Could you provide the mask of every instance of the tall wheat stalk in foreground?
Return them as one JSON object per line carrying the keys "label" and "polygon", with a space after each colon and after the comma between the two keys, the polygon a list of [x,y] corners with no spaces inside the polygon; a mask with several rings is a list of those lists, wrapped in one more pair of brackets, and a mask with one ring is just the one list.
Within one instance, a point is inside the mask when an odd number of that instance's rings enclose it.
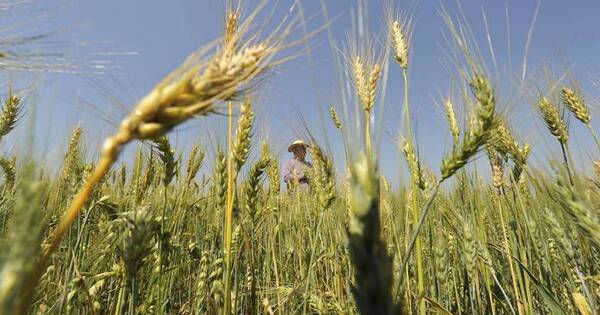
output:
{"label": "tall wheat stalk in foreground", "polygon": [[225,285],[224,314],[229,314],[231,311],[231,280],[232,266],[233,216],[237,175],[246,161],[250,152],[252,132],[252,128],[255,114],[253,113],[250,100],[246,99],[243,103],[240,110],[240,116],[238,122],[238,128],[234,139],[232,139],[231,150],[229,156],[228,183],[225,216],[224,236],[225,272],[224,277]]}
{"label": "tall wheat stalk in foreground", "polygon": [[[402,149],[407,160],[409,168],[410,180],[410,192],[409,196],[412,212],[413,222],[413,227],[417,226],[418,211],[420,207],[420,189],[424,188],[420,167],[418,160],[412,133],[411,122],[411,117],[409,103],[409,80],[408,73],[410,45],[412,25],[412,18],[408,15],[405,17],[394,17],[389,11],[387,22],[387,30],[396,63],[399,65],[402,71],[404,91],[404,97],[403,101],[405,125],[405,140]],[[417,237],[416,244],[417,293],[419,296],[423,295],[425,288],[421,246],[421,241]],[[425,300],[421,299],[418,306],[419,314],[426,314]]]}
{"label": "tall wheat stalk in foreground", "polygon": [[[233,214],[234,190],[235,180],[233,172],[233,115],[234,111],[233,106],[233,99],[228,100],[228,123],[227,146],[227,180],[226,201],[224,215],[224,222],[223,239],[225,251],[225,271],[224,275],[225,289],[225,303],[224,314],[230,314],[230,298],[231,285],[229,280],[231,271],[231,243],[233,224]],[[233,9],[231,2],[228,2],[227,14],[225,22],[225,44],[231,44],[235,47],[234,35],[238,27],[240,16],[239,9]]]}
{"label": "tall wheat stalk in foreground", "polygon": [[353,288],[353,292],[358,309],[361,314],[398,314],[400,310],[399,306],[395,304],[392,295],[393,274],[392,269],[392,261],[386,251],[386,243],[381,239],[380,230],[380,203],[379,178],[375,161],[371,158],[362,155],[350,168],[350,220],[348,228],[349,247],[353,265],[355,269],[354,274],[356,283]]}
{"label": "tall wheat stalk in foreground", "polygon": [[[100,160],[87,180],[58,224],[51,238],[50,243],[37,269],[42,270],[49,257],[57,248],[62,238],[78,215],[98,183],[102,180],[118,157],[122,148],[131,141],[156,138],[165,134],[178,125],[193,117],[208,114],[213,111],[218,102],[234,97],[252,82],[254,78],[277,63],[273,58],[283,47],[282,42],[288,30],[284,28],[282,36],[271,36],[259,43],[255,38],[240,45],[238,41],[250,25],[246,24],[234,36],[234,40],[217,49],[212,56],[205,57],[210,48],[204,49],[194,54],[178,69],[168,76],[137,104],[133,112],[122,121],[116,134],[107,138],[104,143]],[[235,52],[235,43],[239,44],[239,51]]]}
{"label": "tall wheat stalk in foreground", "polygon": [[30,307],[32,291],[31,282],[35,276],[35,259],[39,254],[39,245],[43,236],[45,218],[42,209],[43,201],[47,197],[43,192],[43,183],[35,181],[33,164],[29,164],[18,184],[15,205],[16,218],[13,224],[20,226],[11,237],[12,245],[7,255],[7,259],[0,273],[1,284],[0,289],[0,313],[5,314],[25,314]]}
{"label": "tall wheat stalk in foreground", "polygon": [[[357,160],[349,164],[349,216],[349,222],[347,231],[350,255],[354,269],[355,284],[352,291],[359,312],[363,314],[397,314],[400,309],[395,303],[392,297],[393,274],[391,257],[387,254],[385,242],[382,238],[380,224],[380,182],[376,152],[372,146],[371,121],[371,115],[374,108],[382,70],[381,64],[370,46],[366,45],[367,49],[361,53],[354,51],[349,62],[350,76],[353,81],[357,103],[362,109],[365,127],[362,131],[364,143],[364,150],[357,155]],[[346,138],[346,145],[352,147],[350,140]],[[319,157],[323,154],[315,150],[314,154]]]}

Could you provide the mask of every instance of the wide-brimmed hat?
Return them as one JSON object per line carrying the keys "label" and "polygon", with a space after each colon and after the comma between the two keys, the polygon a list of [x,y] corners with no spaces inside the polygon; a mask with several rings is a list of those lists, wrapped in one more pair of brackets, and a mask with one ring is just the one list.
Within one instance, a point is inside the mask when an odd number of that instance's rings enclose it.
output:
{"label": "wide-brimmed hat", "polygon": [[295,140],[288,148],[288,152],[292,152],[294,148],[299,147],[297,146],[302,146],[306,148],[307,146],[307,144],[302,140]]}

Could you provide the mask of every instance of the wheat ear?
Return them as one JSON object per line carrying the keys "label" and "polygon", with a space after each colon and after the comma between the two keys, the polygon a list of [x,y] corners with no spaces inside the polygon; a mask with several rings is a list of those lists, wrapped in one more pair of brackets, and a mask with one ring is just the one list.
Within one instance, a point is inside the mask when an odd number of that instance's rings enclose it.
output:
{"label": "wheat ear", "polygon": [[573,89],[568,87],[564,87],[561,91],[562,97],[562,101],[566,108],[573,113],[576,118],[580,121],[586,125],[590,123],[591,119],[587,105],[584,100],[582,96]]}
{"label": "wheat ear", "polygon": [[394,21],[390,21],[388,26],[392,45],[394,52],[395,61],[400,65],[400,67],[406,70],[408,66],[409,42],[405,26],[397,20],[392,20]]}
{"label": "wheat ear", "polygon": [[4,106],[0,115],[0,140],[12,131],[16,125],[22,108],[21,103],[21,99],[15,95],[11,94],[6,98]]}
{"label": "wheat ear", "polygon": [[155,146],[158,152],[158,156],[163,164],[164,172],[163,180],[163,184],[166,188],[170,184],[176,173],[176,167],[177,161],[175,157],[175,150],[171,145],[168,137],[163,135],[154,140]]}
{"label": "wheat ear", "polygon": [[337,129],[341,130],[342,126],[339,116],[334,106],[330,106],[329,110],[331,118],[334,124]]}
{"label": "wheat ear", "polygon": [[186,186],[189,187],[194,180],[199,170],[202,166],[204,162],[205,156],[205,151],[201,150],[199,145],[195,144],[189,154],[186,169]]}
{"label": "wheat ear", "polygon": [[460,150],[453,151],[448,157],[443,160],[441,165],[442,181],[450,177],[467,163],[471,157],[475,155],[481,146],[487,142],[491,135],[491,131],[496,124],[495,115],[495,109],[496,103],[493,90],[488,80],[485,76],[475,75],[473,80],[469,83],[478,102],[477,115],[478,120],[464,137]]}
{"label": "wheat ear", "polygon": [[553,104],[552,104],[548,98],[542,96],[538,103],[538,107],[545,123],[548,129],[557,139],[561,144],[566,145],[568,141],[569,136],[567,128],[558,108]]}
{"label": "wheat ear", "polygon": [[449,128],[453,138],[453,146],[455,149],[459,146],[460,129],[457,121],[453,104],[450,100],[448,100],[444,102],[444,106],[445,114],[448,125]]}
{"label": "wheat ear", "polygon": [[[466,134],[461,147],[459,151],[454,151],[442,161],[441,170],[442,177],[433,188],[428,200],[420,215],[419,220],[414,229],[407,247],[407,252],[403,259],[400,270],[405,270],[407,264],[422,226],[442,183],[453,175],[460,169],[477,153],[481,146],[485,145],[491,137],[491,131],[495,128],[497,121],[495,114],[496,103],[495,98],[494,91],[487,77],[481,75],[475,74],[470,83],[471,89],[478,104],[477,111],[477,123],[473,125],[473,129]],[[399,283],[401,283],[405,273],[401,273]]]}
{"label": "wheat ear", "polygon": [[547,127],[551,134],[556,137],[556,138],[560,144],[564,163],[567,170],[567,173],[571,183],[573,184],[573,180],[567,156],[568,154],[568,143],[569,135],[567,126],[558,108],[546,97],[542,96],[538,103],[538,108]]}
{"label": "wheat ear", "polygon": [[49,256],[56,250],[63,236],[67,231],[85,204],[95,187],[109,170],[124,146],[135,139],[149,139],[158,137],[165,134],[179,124],[195,116],[207,114],[214,110],[215,103],[235,96],[242,87],[268,68],[272,57],[281,48],[278,44],[272,45],[268,42],[248,45],[235,54],[232,45],[226,45],[217,51],[209,61],[204,63],[187,63],[165,79],[137,104],[133,112],[121,122],[118,132],[105,140],[100,161],[57,226],[41,264],[45,264]]}
{"label": "wheat ear", "polygon": [[575,117],[584,124],[585,124],[590,131],[595,141],[598,148],[600,149],[600,141],[591,123],[591,116],[589,112],[589,108],[582,95],[582,93],[573,89],[568,87],[565,87],[561,90],[562,94],[562,99],[563,103],[568,110],[572,112]]}

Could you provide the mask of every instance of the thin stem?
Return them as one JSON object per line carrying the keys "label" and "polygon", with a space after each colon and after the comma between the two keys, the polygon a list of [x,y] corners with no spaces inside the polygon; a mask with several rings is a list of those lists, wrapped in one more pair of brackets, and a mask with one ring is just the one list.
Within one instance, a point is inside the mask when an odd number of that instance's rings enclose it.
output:
{"label": "thin stem", "polygon": [[574,182],[572,176],[570,167],[568,162],[567,153],[567,149],[566,144],[564,144],[561,142],[560,144],[564,162],[568,176],[570,184],[574,186]]}
{"label": "thin stem", "polygon": [[231,312],[231,282],[230,278],[231,274],[231,248],[232,238],[234,190],[233,183],[234,185],[233,162],[233,103],[230,99],[228,103],[228,142],[227,175],[227,199],[225,213],[224,242],[225,254],[225,265],[224,282],[225,286],[224,307],[223,315],[229,315]]}
{"label": "thin stem", "polygon": [[367,154],[367,156],[371,156],[372,152],[371,140],[370,123],[371,119],[370,115],[370,111],[365,111],[365,147]]}
{"label": "thin stem", "polygon": [[[409,96],[408,74],[407,69],[403,69],[404,91],[404,107],[406,119],[406,135],[408,144],[414,153],[414,148],[412,135],[412,131],[410,123]],[[421,297],[424,292],[425,287],[424,282],[423,265],[422,261],[421,244],[419,237],[415,238],[416,246],[416,254],[417,280],[417,286],[418,296]],[[413,172],[411,172],[411,184],[410,188],[412,192],[411,197],[415,227],[417,223],[416,220],[418,214],[417,210],[419,206],[418,198],[419,190],[417,187],[418,178],[412,176]],[[426,314],[425,299],[419,299],[419,314]],[[413,249],[410,247],[409,251]]]}
{"label": "thin stem", "polygon": [[[426,217],[437,194],[439,190],[440,185],[442,184],[444,180],[440,180],[436,185],[433,190],[424,208],[421,213],[418,223],[415,227],[409,243],[408,242],[408,247],[403,259],[400,270],[404,270],[408,262],[411,253],[415,246],[416,241],[419,233],[424,223]],[[401,283],[403,279],[403,273],[401,273],[398,283]]]}
{"label": "thin stem", "polygon": [[43,255],[38,263],[26,290],[25,296],[31,296],[51,255],[58,247],[63,237],[69,229],[80,213],[82,209],[92,194],[95,187],[104,177],[110,169],[117,158],[111,155],[103,155],[98,164],[85,182],[56,228],[53,235],[48,248]]}
{"label": "thin stem", "polygon": [[129,312],[132,314],[135,314],[135,308],[137,305],[137,300],[135,275],[134,277],[131,281],[131,300]]}
{"label": "thin stem", "polygon": [[57,226],[52,237],[50,244],[43,257],[41,262],[45,263],[49,257],[56,249],[59,245],[63,236],[69,229],[71,225],[78,216],[91,195],[96,185],[100,182],[110,169],[115,160],[113,157],[103,156],[100,161],[82,187],[78,193],[63,217]]}
{"label": "thin stem", "polygon": [[598,137],[594,129],[591,124],[592,123],[588,123],[587,126],[590,131],[598,149],[600,150],[600,139],[598,139]]}
{"label": "thin stem", "polygon": [[410,122],[409,100],[408,91],[408,75],[406,70],[403,71],[404,89],[404,106],[405,114],[407,138],[412,144],[412,132]]}
{"label": "thin stem", "polygon": [[[158,308],[159,314],[164,314],[164,291],[163,292],[164,286],[164,270],[162,262],[165,254],[164,249],[163,242],[159,242],[159,285],[158,289],[159,291],[159,295]],[[161,238],[165,235],[165,219],[167,203],[168,194],[167,193],[167,186],[164,186],[163,194],[164,206],[162,207],[161,220],[161,228],[160,226],[161,232]]]}
{"label": "thin stem", "polygon": [[514,267],[512,262],[508,236],[506,229],[506,225],[505,220],[503,214],[503,209],[500,202],[497,198],[494,198],[497,209],[500,216],[501,226],[503,235],[502,240],[502,245],[508,260],[512,281],[513,288],[515,296],[517,307],[518,314],[522,314],[524,310],[519,296],[519,292],[517,284],[517,280]]}

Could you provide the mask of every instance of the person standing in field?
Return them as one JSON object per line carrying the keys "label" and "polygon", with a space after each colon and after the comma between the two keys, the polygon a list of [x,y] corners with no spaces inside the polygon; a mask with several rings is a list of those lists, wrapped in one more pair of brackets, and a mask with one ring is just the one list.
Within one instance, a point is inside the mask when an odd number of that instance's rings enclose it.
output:
{"label": "person standing in field", "polygon": [[310,182],[308,177],[308,173],[312,168],[312,164],[305,160],[307,144],[301,140],[295,140],[288,148],[288,152],[293,153],[293,158],[285,162],[282,168],[283,178],[284,181],[287,185],[287,189],[288,193],[292,193],[297,190],[302,191],[308,191],[310,187]]}

